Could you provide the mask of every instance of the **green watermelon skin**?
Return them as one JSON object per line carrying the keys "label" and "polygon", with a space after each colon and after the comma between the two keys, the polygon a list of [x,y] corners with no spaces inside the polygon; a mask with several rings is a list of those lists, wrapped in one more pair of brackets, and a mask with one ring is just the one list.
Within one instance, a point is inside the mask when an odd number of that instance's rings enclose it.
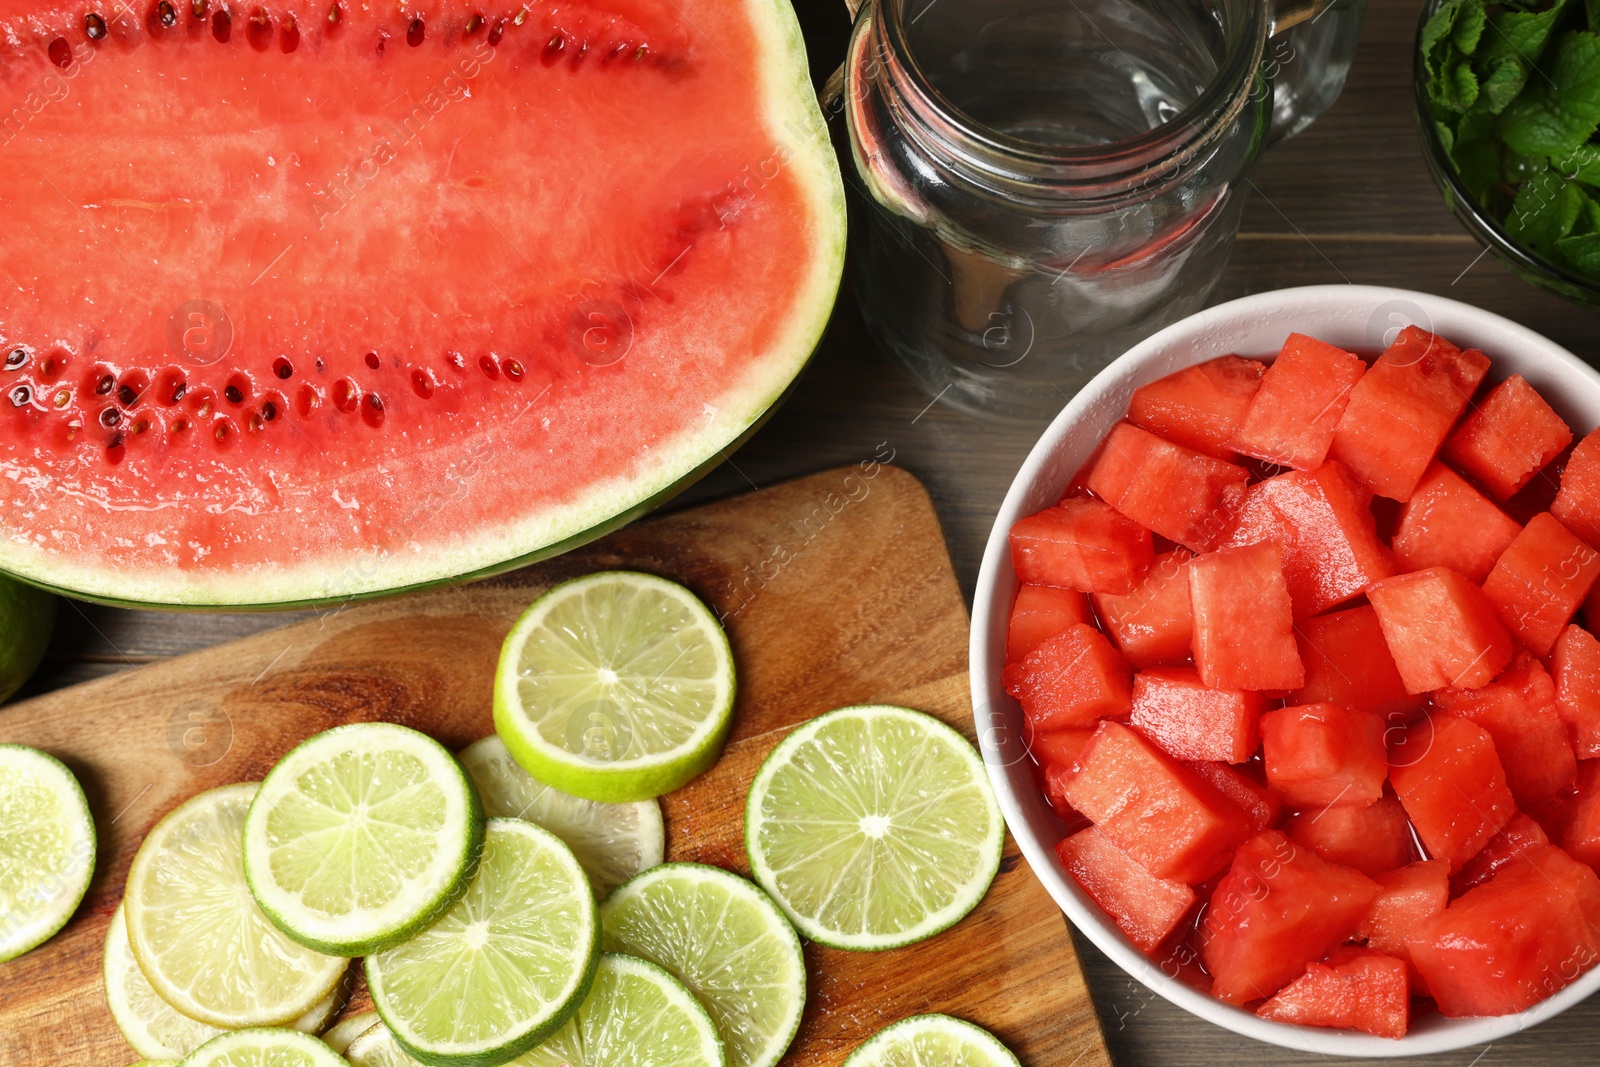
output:
{"label": "green watermelon skin", "polygon": [[20,238],[0,248],[0,275],[20,281],[0,302],[0,569],[38,586],[103,603],[197,609],[285,609],[381,596],[490,575],[565,551],[633,520],[701,477],[759,426],[801,373],[829,318],[842,270],[845,217],[839,171],[809,82],[798,26],[785,0],[589,0],[517,16],[449,0],[406,9],[324,4],[151,6],[143,20],[107,18],[100,36],[77,8],[0,0],[0,27],[12,32],[0,77],[0,133],[23,164],[0,176],[0,216]]}

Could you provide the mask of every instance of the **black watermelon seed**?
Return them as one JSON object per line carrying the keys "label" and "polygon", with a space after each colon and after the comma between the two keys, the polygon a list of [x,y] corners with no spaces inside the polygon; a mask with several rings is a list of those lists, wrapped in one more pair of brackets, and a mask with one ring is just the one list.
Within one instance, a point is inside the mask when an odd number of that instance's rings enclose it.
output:
{"label": "black watermelon seed", "polygon": [[187,386],[186,382],[180,381],[175,384],[171,393],[171,403],[176,403],[182,400],[187,391]]}
{"label": "black watermelon seed", "polygon": [[231,384],[226,386],[224,394],[229,403],[237,405],[243,402],[243,395],[241,391],[237,386]]}
{"label": "black watermelon seed", "polygon": [[484,22],[482,15],[476,13],[468,19],[463,32],[467,35],[475,34],[482,26]]}
{"label": "black watermelon seed", "polygon": [[506,20],[502,18],[496,21],[494,25],[490,30],[487,39],[488,44],[492,46],[497,46],[503,36],[506,24]]}
{"label": "black watermelon seed", "polygon": [[99,13],[91,12],[85,17],[85,34],[92,40],[99,41],[106,38],[108,31],[107,23]]}
{"label": "black watermelon seed", "polygon": [[18,385],[11,390],[9,394],[10,399],[15,407],[23,407],[30,403],[32,396],[32,391],[27,385]]}
{"label": "black watermelon seed", "polygon": [[99,417],[99,422],[108,429],[116,426],[122,421],[122,414],[114,408],[107,408],[102,411]]}
{"label": "black watermelon seed", "polygon": [[72,63],[72,54],[70,45],[64,38],[56,37],[48,47],[48,55],[52,62],[61,69],[67,69]]}
{"label": "black watermelon seed", "polygon": [[136,403],[139,398],[139,393],[131,385],[122,385],[118,391],[118,400],[126,407],[131,407]]}
{"label": "black watermelon seed", "polygon": [[555,63],[560,57],[565,48],[566,42],[565,37],[558,33],[550,39],[543,50],[542,61],[547,66]]}
{"label": "black watermelon seed", "polygon": [[207,0],[192,0],[190,10],[193,18],[199,20],[205,17],[208,7]]}
{"label": "black watermelon seed", "polygon": [[293,376],[294,371],[292,364],[287,358],[280,357],[274,361],[273,368],[275,375],[281,380],[286,380]]}
{"label": "black watermelon seed", "polygon": [[381,365],[381,360],[376,352],[369,352],[365,355],[364,360],[367,366],[372,369],[379,369]]}
{"label": "black watermelon seed", "polygon": [[177,24],[178,18],[177,13],[170,0],[160,0],[155,11],[156,19],[161,27],[170,28]]}
{"label": "black watermelon seed", "polygon": [[408,45],[415,47],[420,46],[425,39],[426,27],[423,19],[419,17],[413,19],[408,27],[406,37]]}
{"label": "black watermelon seed", "polygon": [[108,395],[114,387],[115,383],[114,378],[109,374],[101,377],[96,384],[95,391],[96,395]]}
{"label": "black watermelon seed", "polygon": [[7,355],[5,361],[5,370],[10,371],[17,371],[28,363],[31,354],[27,349],[19,347],[11,350]]}
{"label": "black watermelon seed", "polygon": [[261,418],[268,422],[274,421],[277,416],[277,406],[272,402],[268,401],[262,405],[261,412]]}

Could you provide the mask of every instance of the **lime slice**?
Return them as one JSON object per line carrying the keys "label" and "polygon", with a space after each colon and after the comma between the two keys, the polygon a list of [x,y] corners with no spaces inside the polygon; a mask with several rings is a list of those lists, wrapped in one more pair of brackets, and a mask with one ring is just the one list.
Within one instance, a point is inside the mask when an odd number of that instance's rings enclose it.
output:
{"label": "lime slice", "polygon": [[1020,1067],[1018,1059],[997,1039],[987,1031],[968,1022],[940,1014],[927,1014],[907,1018],[886,1027],[856,1049],[844,1062],[843,1067],[923,1067],[934,1063],[942,1067]]}
{"label": "lime slice", "polygon": [[806,970],[800,942],[789,923],[767,895],[745,879],[716,867],[678,863],[655,867],[615,890],[600,909],[605,947],[657,963],[683,982],[708,1009],[724,1042],[729,1067],[767,1067],[780,1059],[796,1034],[806,999]]}
{"label": "lime slice", "polygon": [[517,761],[539,780],[582,798],[616,803],[654,798],[681,786],[716,762],[730,725],[735,687],[733,659],[725,634],[710,610],[686,588],[654,576],[629,572],[601,572],[567,582],[542,595],[518,621],[503,645],[495,682],[494,714],[497,732]]}
{"label": "lime slice", "polygon": [[366,1011],[341,1019],[322,1035],[322,1040],[337,1052],[345,1054],[352,1043],[369,1030],[382,1026],[381,1020],[375,1011]]}
{"label": "lime slice", "polygon": [[181,1061],[180,1067],[348,1067],[347,1062],[320,1040],[292,1029],[276,1028],[248,1028],[229,1032],[212,1039]]}
{"label": "lime slice", "polygon": [[245,822],[243,854],[246,878],[261,908],[281,930],[299,943],[331,955],[362,956],[400,943],[430,923],[464,892],[482,839],[482,810],[465,771],[445,748],[419,731],[391,723],[370,722],[341,726],[310,737],[282,759],[262,783]]}
{"label": "lime slice", "polygon": [[218,1027],[249,1027],[286,1023],[303,1016],[336,989],[349,960],[316,952],[287,938],[267,919],[247,889],[241,857],[242,828],[258,783],[241,783],[207,791],[180,805],[149,832],[133,861],[123,896],[129,942],[141,970],[160,997],[182,1014]]}
{"label": "lime slice", "polygon": [[67,766],[41,751],[21,745],[0,744],[0,962],[12,959],[47,941],[67,923],[85,895],[95,867],[96,831],[83,790]]}
{"label": "lime slice", "polygon": [[885,950],[925,939],[959,921],[979,903],[999,869],[1005,828],[978,752],[955,729],[925,714],[891,706],[839,708],[795,729],[776,747],[755,776],[746,804],[746,846],[755,879],[772,895],[804,936],[832,947],[851,950]]}
{"label": "lime slice", "polygon": [[353,1067],[419,1067],[419,1062],[408,1054],[395,1040],[391,1032],[380,1021],[356,1037],[345,1051],[345,1057]]}
{"label": "lime slice", "polygon": [[[103,971],[107,1000],[113,1019],[129,1044],[140,1055],[157,1059],[180,1059],[225,1030],[183,1016],[160,998],[139,968],[128,944],[123,907],[119,905],[110,922],[104,948]],[[293,1024],[293,1028],[311,1034],[319,1033],[342,1008],[348,997],[350,982],[341,981],[332,993]]]}
{"label": "lime slice", "polygon": [[723,1067],[727,1063],[722,1042],[707,1011],[688,989],[659,966],[628,955],[607,952],[602,957],[594,984],[575,1017],[546,1041],[515,1061],[515,1067]]}
{"label": "lime slice", "polygon": [[6,700],[30,677],[43,657],[52,634],[56,612],[56,597],[0,574],[0,701]]}
{"label": "lime slice", "polygon": [[553,1032],[573,1014],[592,983],[598,958],[599,922],[591,887],[571,850],[551,832],[520,819],[489,819],[480,863],[465,895],[432,925],[405,943],[365,958],[366,975],[375,1006],[402,1047],[413,1056],[433,1064],[500,1064],[514,1058]]}
{"label": "lime slice", "polygon": [[664,857],[664,829],[659,803],[653,799],[613,805],[574,797],[535,779],[512,758],[499,737],[491,735],[466,748],[459,757],[473,780],[488,816],[521,818],[549,829],[569,845],[586,871],[598,896],[604,897],[611,889],[642,871],[660,864]]}

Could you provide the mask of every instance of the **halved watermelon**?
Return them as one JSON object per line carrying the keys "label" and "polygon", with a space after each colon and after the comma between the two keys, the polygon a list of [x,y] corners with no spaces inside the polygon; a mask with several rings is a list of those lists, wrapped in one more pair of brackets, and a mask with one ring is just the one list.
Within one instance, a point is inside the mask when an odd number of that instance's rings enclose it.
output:
{"label": "halved watermelon", "polygon": [[137,5],[0,0],[0,116],[6,116],[7,165],[0,172],[0,354],[0,569],[92,599],[184,606],[282,606],[388,592],[505,568],[600,534],[684,484],[750,431],[802,370],[828,318],[841,274],[845,224],[840,175],[808,76],[796,19],[785,0],[583,0],[540,6],[433,0],[395,7],[368,0],[141,0]]}

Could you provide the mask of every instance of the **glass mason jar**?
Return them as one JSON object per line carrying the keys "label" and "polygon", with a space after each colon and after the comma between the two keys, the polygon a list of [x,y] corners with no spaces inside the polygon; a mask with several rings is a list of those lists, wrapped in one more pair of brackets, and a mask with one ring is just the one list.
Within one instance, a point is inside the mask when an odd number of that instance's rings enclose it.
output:
{"label": "glass mason jar", "polygon": [[1203,306],[1220,277],[1238,227],[1249,171],[1265,146],[1306,126],[1332,102],[1344,86],[1366,0],[999,0],[875,0],[859,13],[844,72],[844,103],[864,218],[857,220],[855,283],[864,318],[879,344],[930,394],[964,411],[1000,418],[1035,419],[1053,414],[1097,371],[1132,344]]}

